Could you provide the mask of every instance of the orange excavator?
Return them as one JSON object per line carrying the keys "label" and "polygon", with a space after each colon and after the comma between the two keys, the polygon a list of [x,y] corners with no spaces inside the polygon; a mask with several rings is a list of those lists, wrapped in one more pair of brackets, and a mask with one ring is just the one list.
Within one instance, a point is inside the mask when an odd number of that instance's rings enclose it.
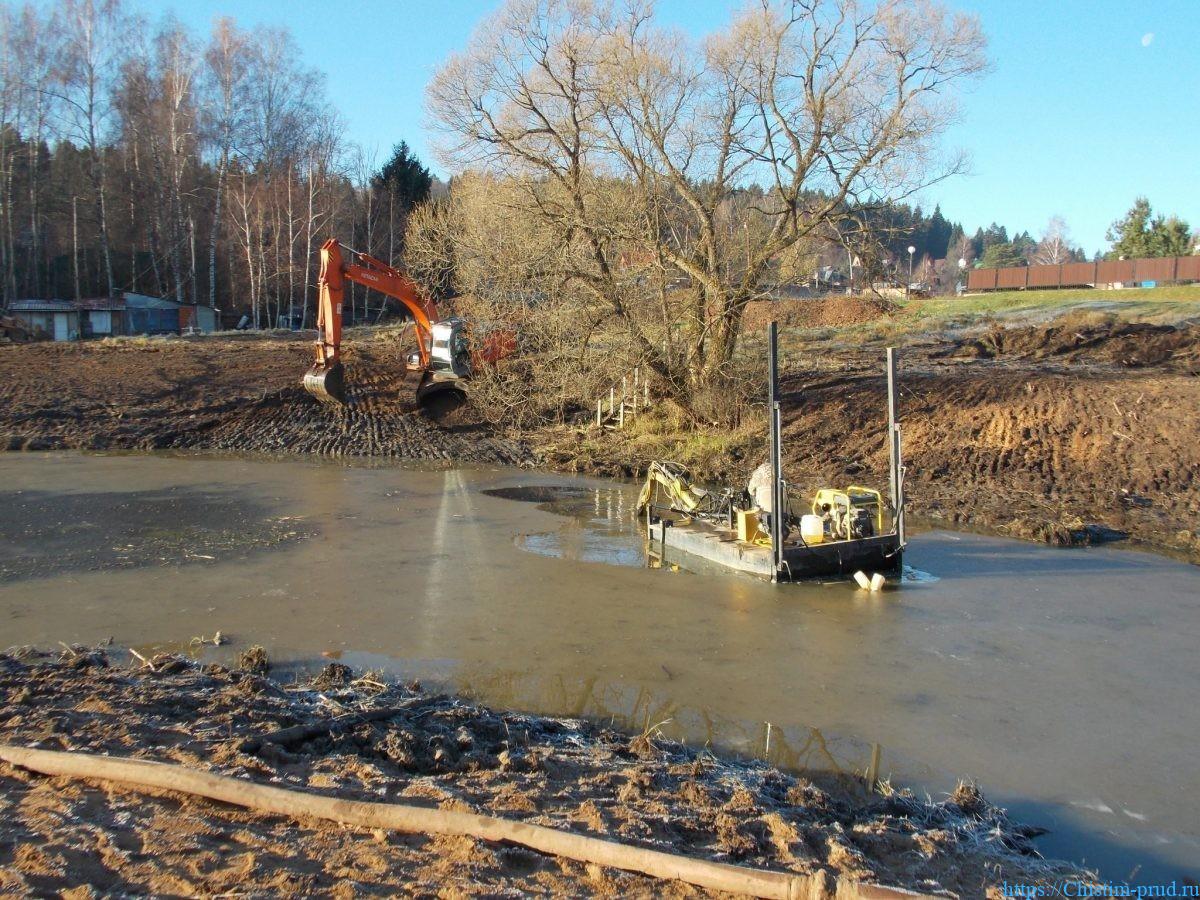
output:
{"label": "orange excavator", "polygon": [[[341,360],[342,314],[346,280],[378,291],[399,301],[413,317],[417,339],[417,351],[408,358],[408,370],[422,373],[416,394],[418,402],[424,404],[433,394],[445,391],[463,391],[463,381],[470,378],[473,369],[483,364],[494,363],[515,351],[515,339],[511,332],[493,332],[476,351],[469,347],[466,321],[456,316],[441,320],[436,305],[402,272],[369,255],[343,247],[336,239],[330,239],[320,249],[320,262],[316,352],[316,361],[303,377],[303,385],[310,394],[323,401],[333,403],[346,403],[344,367]],[[355,260],[347,265],[343,250]]]}

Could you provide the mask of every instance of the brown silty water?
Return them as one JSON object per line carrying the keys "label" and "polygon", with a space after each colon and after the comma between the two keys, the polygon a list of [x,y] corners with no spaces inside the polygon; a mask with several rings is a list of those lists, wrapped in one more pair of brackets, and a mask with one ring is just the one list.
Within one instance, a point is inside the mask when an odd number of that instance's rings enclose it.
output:
{"label": "brown silty water", "polygon": [[1200,831],[1189,794],[1200,715],[1197,710],[1200,570],[1158,556],[1112,549],[1058,550],[998,539],[936,531],[913,535],[906,560],[914,567],[903,585],[872,596],[843,583],[774,586],[741,576],[646,568],[643,542],[632,517],[633,485],[499,468],[352,467],[328,462],[54,454],[0,456],[0,645],[104,641],[140,648],[179,648],[221,629],[234,643],[196,652],[222,660],[257,642],[279,663],[308,668],[332,658],[446,685],[493,704],[533,711],[604,718],[637,730],[658,723],[667,735],[820,773],[861,774],[879,746],[882,777],[936,793],[969,776],[1022,820],[1052,829],[1039,843],[1045,853],[1097,865],[1107,878],[1159,879],[1199,875]]}

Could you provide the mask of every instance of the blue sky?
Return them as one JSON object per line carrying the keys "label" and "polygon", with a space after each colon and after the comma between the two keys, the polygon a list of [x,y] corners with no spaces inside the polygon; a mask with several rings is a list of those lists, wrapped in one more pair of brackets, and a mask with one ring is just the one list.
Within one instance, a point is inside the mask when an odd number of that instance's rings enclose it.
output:
{"label": "blue sky", "polygon": [[[1051,215],[1063,215],[1074,238],[1089,254],[1105,246],[1105,229],[1143,193],[1158,212],[1179,214],[1200,228],[1200,0],[949,0],[948,5],[978,13],[990,43],[991,70],[963,100],[964,120],[948,135],[947,146],[969,151],[972,173],[936,187],[921,199],[929,207],[940,201],[944,214],[972,231],[993,221],[1038,235]],[[422,112],[423,87],[441,59],[464,44],[478,20],[498,5],[500,0],[351,0],[339,6],[313,0],[134,0],[133,6],[152,18],[169,9],[196,29],[206,33],[214,16],[231,14],[244,27],[260,24],[287,25],[311,65],[326,72],[330,97],[348,123],[348,137],[385,155],[394,142],[405,139],[428,164],[430,136]],[[722,25],[735,4],[721,0],[658,0],[662,19],[699,35]]]}

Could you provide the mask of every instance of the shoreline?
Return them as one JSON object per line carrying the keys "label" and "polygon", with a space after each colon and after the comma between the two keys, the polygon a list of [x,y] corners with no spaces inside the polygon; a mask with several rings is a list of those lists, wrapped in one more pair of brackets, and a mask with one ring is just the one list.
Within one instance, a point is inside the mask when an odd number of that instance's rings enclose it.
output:
{"label": "shoreline", "polygon": [[[1200,341],[1200,326],[1137,326],[1063,321],[978,335],[925,335],[901,345],[901,410],[910,515],[936,525],[1058,545],[1101,543],[1127,536],[1143,548],[1200,563],[1200,422],[1193,413],[1200,399],[1194,356]],[[49,343],[0,346],[0,450],[174,450],[254,455],[502,465],[605,477],[639,478],[652,459],[671,459],[687,466],[700,483],[739,484],[762,459],[762,428],[753,411],[738,427],[715,429],[689,424],[667,405],[610,432],[578,424],[515,430],[491,426],[469,407],[436,420],[418,411],[403,360],[405,343],[391,330],[347,344],[350,406],[333,408],[314,402],[295,377],[307,362],[307,344],[274,336],[72,344]],[[838,333],[821,341],[787,331],[793,363],[783,374],[785,470],[801,497],[816,487],[884,479],[882,346],[886,339],[846,347]]]}
{"label": "shoreline", "polygon": [[[431,694],[335,663],[290,685],[269,678],[262,654],[242,653],[242,670],[161,653],[136,669],[113,666],[102,648],[72,647],[54,655],[23,648],[0,654],[0,742],[165,761],[325,796],[398,802],[485,813],[716,862],[919,890],[981,897],[1004,881],[1042,883],[1092,876],[1079,867],[1035,858],[1035,829],[1014,822],[967,784],[939,804],[887,786],[865,801],[758,762],[697,751],[648,731],[630,736],[588,721],[496,711],[452,695]],[[298,823],[156,791],[152,798],[113,787],[52,780],[1,764],[0,886],[43,892],[86,881],[103,890],[106,878],[153,892],[189,888],[198,892],[228,890],[237,864],[237,886],[333,894],[352,868],[366,894],[433,883],[468,889],[697,896],[698,888],[468,839],[369,832],[307,821]],[[263,742],[260,737],[286,727],[294,732],[351,712],[397,708],[393,715],[293,741]],[[112,855],[104,849],[140,843],[155,850]]]}

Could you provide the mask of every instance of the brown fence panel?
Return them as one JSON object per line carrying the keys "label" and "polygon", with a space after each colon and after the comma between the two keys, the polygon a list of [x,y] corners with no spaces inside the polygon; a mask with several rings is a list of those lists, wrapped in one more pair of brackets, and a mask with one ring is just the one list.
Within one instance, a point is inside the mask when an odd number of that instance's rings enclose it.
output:
{"label": "brown fence panel", "polygon": [[1006,267],[997,270],[997,277],[996,284],[998,288],[1021,288],[1026,286],[1028,274],[1028,267]]}
{"label": "brown fence panel", "polygon": [[1078,262],[1062,264],[1061,281],[1061,286],[1084,286],[1096,283],[1096,263],[1083,263]]}
{"label": "brown fence panel", "polygon": [[999,270],[994,268],[983,268],[969,270],[968,277],[967,289],[972,291],[990,290],[996,288],[996,277]]}
{"label": "brown fence panel", "polygon": [[1092,263],[1072,263],[1023,267],[988,268],[969,270],[967,288],[971,291],[1033,287],[1073,287],[1121,282],[1127,284],[1149,281],[1164,283],[1175,281],[1200,281],[1200,254],[1182,257],[1109,260]]}
{"label": "brown fence panel", "polygon": [[1028,287],[1058,287],[1061,282],[1061,265],[1036,265],[1028,267]]}
{"label": "brown fence panel", "polygon": [[1183,281],[1200,281],[1200,255],[1192,255],[1194,256],[1179,257],[1177,269],[1175,276],[1176,280]]}
{"label": "brown fence panel", "polygon": [[1134,281],[1134,260],[1110,260],[1097,263],[1097,272],[1096,277],[1097,283],[1130,282]]}
{"label": "brown fence panel", "polygon": [[1148,281],[1167,282],[1175,279],[1176,258],[1143,258],[1134,260],[1135,266],[1135,281]]}

